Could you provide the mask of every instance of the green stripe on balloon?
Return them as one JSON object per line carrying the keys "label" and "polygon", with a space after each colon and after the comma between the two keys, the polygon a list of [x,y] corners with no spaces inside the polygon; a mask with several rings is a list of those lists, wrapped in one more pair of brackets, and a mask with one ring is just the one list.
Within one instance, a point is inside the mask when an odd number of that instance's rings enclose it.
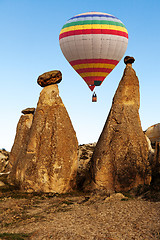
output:
{"label": "green stripe on balloon", "polygon": [[120,26],[125,28],[124,24],[123,24],[119,22],[110,21],[104,20],[83,20],[85,21],[80,21],[72,22],[65,24],[62,28],[62,29],[72,26],[80,25],[93,24],[98,24],[107,25],[111,25]]}
{"label": "green stripe on balloon", "polygon": [[102,81],[94,81],[94,85],[96,86],[100,86],[102,83]]}

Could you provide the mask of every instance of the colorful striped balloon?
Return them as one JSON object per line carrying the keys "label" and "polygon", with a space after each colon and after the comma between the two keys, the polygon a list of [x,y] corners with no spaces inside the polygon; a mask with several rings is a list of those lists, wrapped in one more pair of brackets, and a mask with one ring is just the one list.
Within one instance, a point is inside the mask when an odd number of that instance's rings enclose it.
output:
{"label": "colorful striped balloon", "polygon": [[110,72],[114,69],[123,56],[127,48],[128,40],[128,34],[127,30],[122,22],[117,18],[112,15],[104,13],[96,12],[88,12],[81,14],[77,15],[69,19],[63,27],[60,33],[59,38],[60,46],[63,53],[66,58],[71,65],[75,70],[84,80],[93,92],[94,86],[99,86]]}

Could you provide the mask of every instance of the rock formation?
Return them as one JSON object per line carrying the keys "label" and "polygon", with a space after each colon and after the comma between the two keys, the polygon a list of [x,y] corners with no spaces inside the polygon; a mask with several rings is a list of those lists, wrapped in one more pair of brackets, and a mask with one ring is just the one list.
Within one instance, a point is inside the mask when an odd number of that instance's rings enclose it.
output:
{"label": "rock formation", "polygon": [[52,192],[62,193],[71,191],[76,186],[77,162],[77,154],[78,144],[75,132],[65,107],[59,95],[58,85],[48,85],[41,92],[33,120],[26,149],[24,156],[22,153],[19,158],[18,163],[15,168],[15,173],[12,177],[15,177],[17,182],[20,186],[21,189],[29,192],[33,191]]}
{"label": "rock formation", "polygon": [[160,141],[160,123],[153,125],[146,130],[145,132],[146,136],[150,139],[152,146],[154,146],[156,142],[156,141]]}
{"label": "rock formation", "polygon": [[0,149],[0,173],[5,172],[6,172],[6,168],[7,170],[8,172],[8,168],[9,156],[9,152],[4,149]]}
{"label": "rock formation", "polygon": [[155,152],[153,160],[151,163],[152,173],[152,184],[159,186],[159,191],[160,189],[160,140],[159,142],[157,141],[155,145]]}
{"label": "rock formation", "polygon": [[[28,142],[31,125],[32,125],[33,115],[32,113],[26,113],[26,110],[22,110],[25,114],[21,116],[17,125],[16,134],[14,141],[14,143],[11,150],[9,159],[9,163],[12,167],[14,164],[14,168],[15,168],[18,163],[18,162],[21,157],[25,153]],[[13,172],[14,169],[12,169],[12,174]]]}
{"label": "rock formation", "polygon": [[151,178],[151,172],[148,159],[148,155],[149,153],[147,141],[141,127],[141,124],[139,116],[140,99],[139,88],[139,82],[135,72],[132,67],[131,62],[127,62],[125,70],[114,97],[113,100],[111,109],[93,154],[91,167],[92,177],[92,185],[98,189],[104,189],[105,191],[112,192],[127,191],[141,184],[150,184]]}
{"label": "rock formation", "polygon": [[83,183],[87,180],[91,164],[91,160],[96,143],[88,143],[90,144],[85,144],[79,145],[78,150],[78,163],[77,180],[77,186],[80,191],[83,187]]}
{"label": "rock formation", "polygon": [[148,154],[148,159],[150,163],[151,166],[154,158],[155,150],[155,149],[152,148],[151,142],[149,138],[145,135],[147,141],[149,153]]}
{"label": "rock formation", "polygon": [[60,71],[56,70],[52,71],[51,71],[44,73],[38,77],[37,83],[42,87],[43,87],[53,84],[57,84],[61,82],[62,78],[62,73]]}
{"label": "rock formation", "polygon": [[9,152],[4,149],[0,149],[0,187],[5,185],[6,181],[7,183],[7,178],[10,172],[9,163]]}
{"label": "rock formation", "polygon": [[35,108],[27,108],[21,111],[23,114],[34,114],[35,110]]}
{"label": "rock formation", "polygon": [[134,63],[135,59],[133,57],[127,56],[124,58],[124,62],[127,66],[127,64],[131,64]]}

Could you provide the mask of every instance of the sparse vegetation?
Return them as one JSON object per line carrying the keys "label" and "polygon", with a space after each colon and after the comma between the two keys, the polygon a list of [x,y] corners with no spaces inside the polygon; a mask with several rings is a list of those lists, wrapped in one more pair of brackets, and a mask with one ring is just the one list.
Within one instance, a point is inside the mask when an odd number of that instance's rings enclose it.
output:
{"label": "sparse vegetation", "polygon": [[21,233],[23,234],[9,233],[0,233],[0,237],[1,239],[10,240],[22,240],[29,239],[29,236],[31,235],[27,234],[25,234]]}

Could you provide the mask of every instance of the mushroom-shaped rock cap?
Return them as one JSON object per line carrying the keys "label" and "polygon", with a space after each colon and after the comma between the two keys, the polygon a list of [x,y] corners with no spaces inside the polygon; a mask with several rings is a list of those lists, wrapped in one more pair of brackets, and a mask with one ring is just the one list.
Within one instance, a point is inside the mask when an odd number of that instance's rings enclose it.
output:
{"label": "mushroom-shaped rock cap", "polygon": [[127,56],[124,58],[124,62],[127,66],[128,62],[130,64],[134,63],[135,59],[133,57]]}
{"label": "mushroom-shaped rock cap", "polygon": [[42,87],[49,86],[47,85],[57,84],[61,82],[62,78],[62,73],[60,71],[56,70],[52,71],[46,72],[39,76],[37,80],[37,83]]}
{"label": "mushroom-shaped rock cap", "polygon": [[35,108],[27,108],[21,111],[23,114],[34,114],[35,110]]}

